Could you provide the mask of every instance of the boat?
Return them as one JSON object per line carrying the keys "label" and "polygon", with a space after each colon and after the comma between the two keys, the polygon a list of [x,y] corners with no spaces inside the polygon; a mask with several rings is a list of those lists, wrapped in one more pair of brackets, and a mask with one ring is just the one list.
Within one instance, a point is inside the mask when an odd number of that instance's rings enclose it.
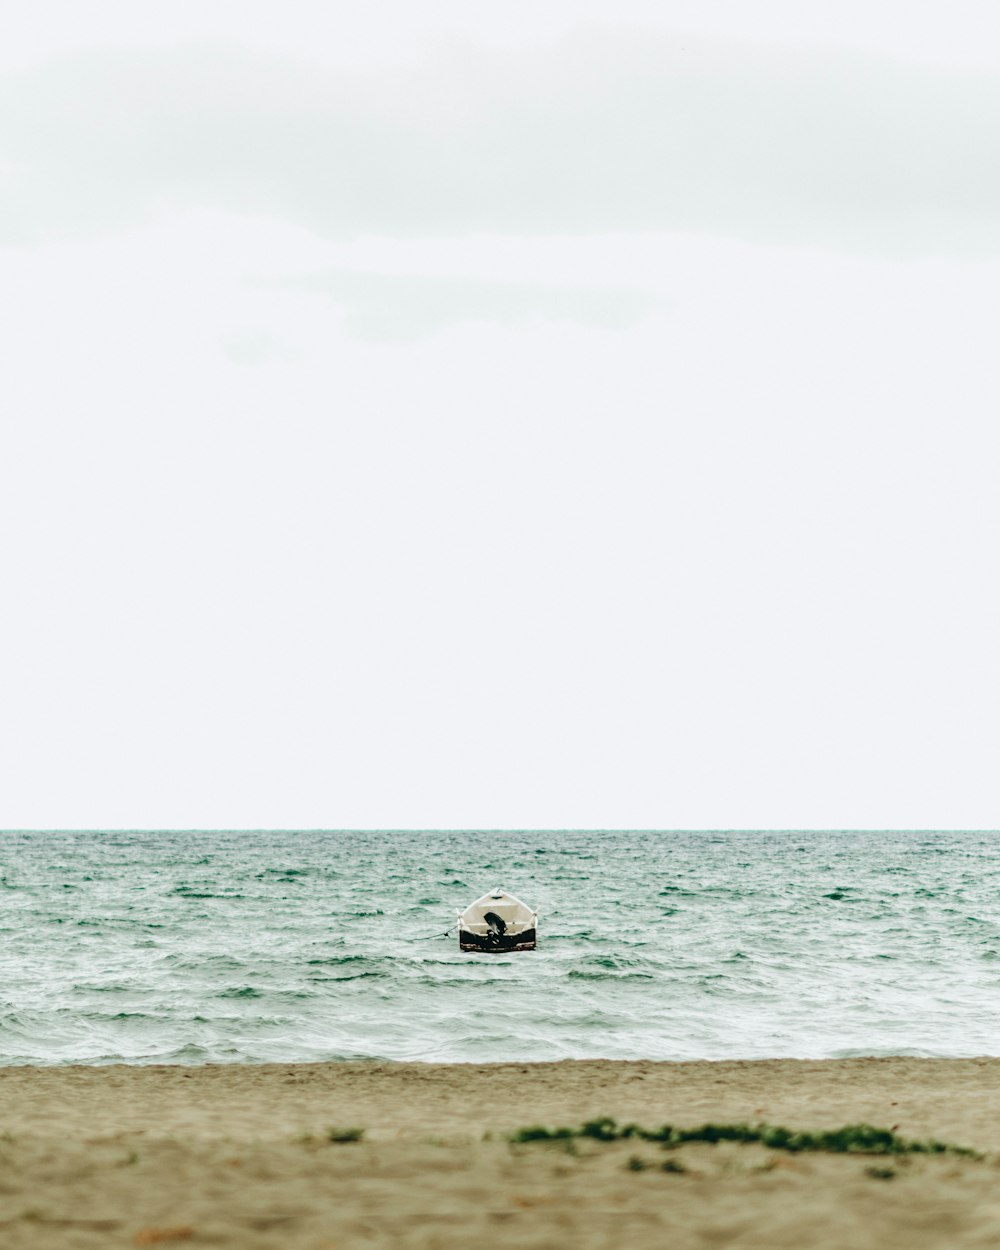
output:
{"label": "boat", "polygon": [[509,893],[498,888],[480,898],[458,913],[459,946],[462,951],[480,951],[494,953],[534,950],[536,946],[537,912]]}

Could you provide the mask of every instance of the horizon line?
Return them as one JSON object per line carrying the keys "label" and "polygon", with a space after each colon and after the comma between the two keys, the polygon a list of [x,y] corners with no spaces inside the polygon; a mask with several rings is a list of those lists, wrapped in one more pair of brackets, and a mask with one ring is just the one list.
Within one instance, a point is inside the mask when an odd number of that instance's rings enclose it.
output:
{"label": "horizon line", "polygon": [[72,826],[0,827],[0,834],[23,833],[358,833],[507,833],[539,834],[560,833],[702,833],[707,834],[740,833],[999,833],[998,827],[890,826],[573,826],[487,826],[463,825],[433,826],[178,826],[136,826]]}

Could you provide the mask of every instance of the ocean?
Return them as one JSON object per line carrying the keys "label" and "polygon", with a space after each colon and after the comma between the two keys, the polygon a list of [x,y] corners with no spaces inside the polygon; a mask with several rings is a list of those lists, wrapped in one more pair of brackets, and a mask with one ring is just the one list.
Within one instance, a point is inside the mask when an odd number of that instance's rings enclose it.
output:
{"label": "ocean", "polygon": [[[366,1059],[472,1062],[606,1058],[699,1059],[881,1055],[954,1056],[1000,1054],[993,1004],[1000,998],[1000,834],[989,832],[272,832],[86,832],[0,832],[0,1064],[277,1062]],[[498,884],[539,910],[539,946],[535,952],[500,955],[461,954],[451,927],[456,911]]]}

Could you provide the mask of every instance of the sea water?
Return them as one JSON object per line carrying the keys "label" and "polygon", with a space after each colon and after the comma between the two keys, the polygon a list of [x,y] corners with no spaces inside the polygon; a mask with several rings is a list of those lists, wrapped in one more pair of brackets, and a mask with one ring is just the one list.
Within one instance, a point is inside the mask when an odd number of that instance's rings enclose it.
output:
{"label": "sea water", "polygon": [[[598,1057],[676,1059],[780,1056],[823,1057],[893,1054],[959,1056],[1000,1053],[1000,834],[904,832],[136,832],[0,833],[0,1063],[279,1061],[377,1059],[461,1062]],[[534,953],[461,954],[452,927],[456,911],[498,884],[539,909],[539,947]]]}

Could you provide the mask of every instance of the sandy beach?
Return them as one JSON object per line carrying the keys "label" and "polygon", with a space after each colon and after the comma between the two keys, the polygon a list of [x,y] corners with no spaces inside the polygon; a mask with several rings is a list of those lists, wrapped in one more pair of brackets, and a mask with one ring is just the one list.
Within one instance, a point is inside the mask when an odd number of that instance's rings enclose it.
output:
{"label": "sandy beach", "polygon": [[[859,1060],[672,1063],[592,1061],[526,1065],[335,1064],[185,1067],[15,1068],[0,1070],[0,1244],[10,1249],[192,1245],[328,1250],[354,1246],[470,1247],[475,1246],[884,1247],[993,1246],[1000,1238],[1000,1060],[863,1059]],[[985,1157],[792,1154],[755,1145],[691,1143],[669,1151],[644,1141],[511,1144],[506,1135],[529,1124],[576,1125],[597,1115],[654,1126],[751,1121],[819,1131],[867,1121],[912,1139],[931,1136],[981,1151]],[[353,1127],[365,1130],[359,1141],[330,1141]]]}

